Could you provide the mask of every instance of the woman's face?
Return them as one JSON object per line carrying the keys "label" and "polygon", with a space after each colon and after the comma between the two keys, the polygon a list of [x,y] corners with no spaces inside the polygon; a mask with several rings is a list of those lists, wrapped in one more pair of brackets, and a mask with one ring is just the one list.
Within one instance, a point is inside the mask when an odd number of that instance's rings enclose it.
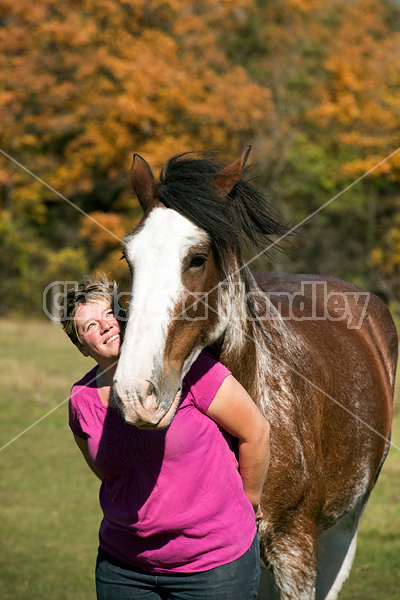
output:
{"label": "woman's face", "polygon": [[79,306],[75,315],[75,319],[78,333],[81,344],[80,349],[84,355],[90,356],[98,362],[108,358],[116,358],[119,356],[120,344],[120,325],[114,314],[110,305],[106,300],[90,301]]}

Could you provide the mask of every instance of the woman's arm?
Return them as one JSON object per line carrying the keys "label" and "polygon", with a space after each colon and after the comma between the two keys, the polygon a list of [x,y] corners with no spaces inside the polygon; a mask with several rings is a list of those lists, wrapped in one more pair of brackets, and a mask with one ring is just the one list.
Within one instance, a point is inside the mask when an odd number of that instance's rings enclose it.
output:
{"label": "woman's arm", "polygon": [[222,384],[206,413],[230,434],[239,439],[239,467],[244,489],[256,512],[260,502],[262,490],[268,470],[270,454],[269,449],[269,436],[270,428],[268,422],[251,398],[240,384],[233,376],[229,375]]}
{"label": "woman's arm", "polygon": [[93,472],[101,481],[103,480],[103,476],[95,469],[91,461],[89,454],[87,441],[74,434],[74,438],[76,443],[77,444],[89,467]]}

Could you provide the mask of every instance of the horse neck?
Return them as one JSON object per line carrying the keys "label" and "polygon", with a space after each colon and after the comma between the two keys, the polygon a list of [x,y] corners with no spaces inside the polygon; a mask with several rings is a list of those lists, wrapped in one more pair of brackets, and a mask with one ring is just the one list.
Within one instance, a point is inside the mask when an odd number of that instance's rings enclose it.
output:
{"label": "horse neck", "polygon": [[[287,389],[290,384],[290,374],[287,367],[290,353],[289,332],[279,313],[271,303],[267,295],[259,288],[248,268],[242,268],[240,275],[228,276],[230,296],[226,298],[226,302],[230,304],[230,312],[229,323],[225,331],[220,354],[220,361],[226,365],[245,388],[259,406],[266,411],[274,398],[281,398],[283,393],[287,394]],[[232,295],[232,286],[235,291]]]}

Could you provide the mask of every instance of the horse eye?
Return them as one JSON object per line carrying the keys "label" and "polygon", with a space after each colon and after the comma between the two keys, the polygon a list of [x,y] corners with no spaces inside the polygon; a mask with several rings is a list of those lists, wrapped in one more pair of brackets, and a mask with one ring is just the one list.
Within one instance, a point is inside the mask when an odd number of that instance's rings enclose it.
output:
{"label": "horse eye", "polygon": [[206,257],[202,256],[199,255],[192,258],[189,265],[189,268],[197,268],[203,266],[206,261]]}
{"label": "horse eye", "polygon": [[119,260],[126,260],[126,257],[123,253]]}

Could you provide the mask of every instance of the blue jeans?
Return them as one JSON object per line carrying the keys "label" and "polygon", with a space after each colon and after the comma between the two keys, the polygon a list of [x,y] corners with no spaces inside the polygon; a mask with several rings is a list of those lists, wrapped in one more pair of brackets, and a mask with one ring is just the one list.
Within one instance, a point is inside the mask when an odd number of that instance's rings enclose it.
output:
{"label": "blue jeans", "polygon": [[137,569],[116,559],[100,548],[97,559],[96,568],[96,587],[98,600],[252,600],[256,599],[260,575],[260,563],[258,537],[256,535],[250,548],[241,557],[230,563],[206,571],[195,573],[155,574]]}

